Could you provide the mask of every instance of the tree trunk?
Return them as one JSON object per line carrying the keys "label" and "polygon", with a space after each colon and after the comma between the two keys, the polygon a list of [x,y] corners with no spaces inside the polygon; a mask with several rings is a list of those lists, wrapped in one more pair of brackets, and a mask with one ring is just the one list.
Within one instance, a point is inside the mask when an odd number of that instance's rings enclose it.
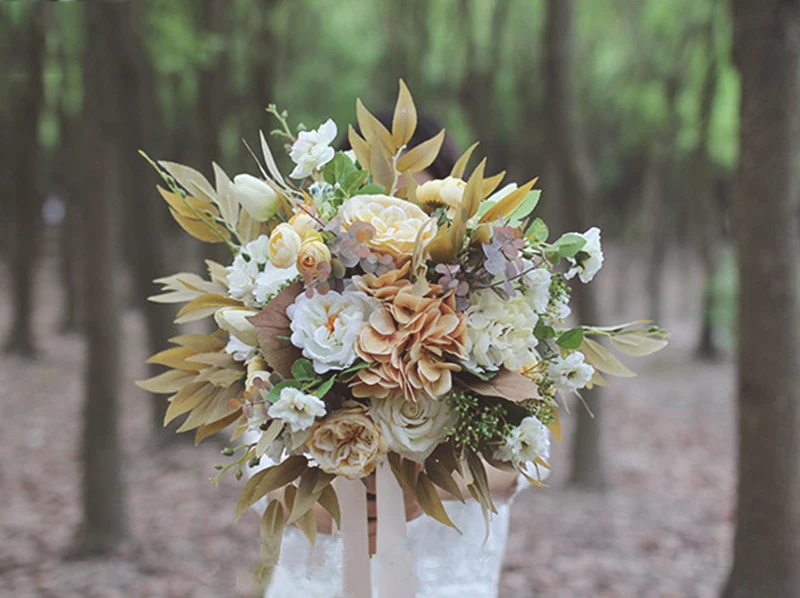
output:
{"label": "tree trunk", "polygon": [[643,185],[642,194],[643,203],[649,215],[649,232],[650,241],[647,255],[645,284],[647,300],[647,318],[659,323],[663,319],[663,293],[662,289],[663,273],[667,249],[667,228],[665,224],[665,211],[664,198],[666,165],[662,157],[653,156],[648,165]]}
{"label": "tree trunk", "polygon": [[118,262],[116,242],[120,184],[117,145],[119,141],[119,91],[116,85],[116,64],[110,51],[120,31],[110,26],[118,3],[102,2],[86,7],[87,28],[84,70],[85,84],[84,120],[85,158],[85,196],[82,203],[85,228],[84,254],[87,355],[82,441],[83,475],[82,486],[83,520],[75,556],[109,554],[128,534],[127,508],[122,475],[122,454],[118,429],[119,384],[122,373],[120,365],[120,303],[116,293],[115,274]]}
{"label": "tree trunk", "polygon": [[[120,133],[119,158],[125,166],[122,170],[124,197],[124,216],[129,225],[125,227],[129,259],[132,270],[135,303],[143,315],[149,354],[154,354],[164,349],[173,333],[173,313],[165,306],[148,301],[147,297],[153,295],[158,289],[153,280],[163,275],[167,269],[164,233],[161,224],[162,202],[154,191],[154,174],[151,168],[137,153],[139,149],[157,147],[154,132],[160,130],[158,109],[155,102],[154,74],[148,60],[142,38],[144,31],[141,4],[133,2],[119,2],[110,7],[111,24],[119,33],[111,41],[110,54],[117,67],[120,104]],[[160,395],[151,395],[151,408],[153,431],[159,443],[176,438],[173,431],[164,428],[163,424],[168,402]],[[150,375],[156,375],[161,368],[152,365]]]}
{"label": "tree trunk", "polygon": [[[553,175],[552,187],[548,187],[548,194],[553,197],[552,189],[557,193],[555,201],[566,207],[565,221],[569,227],[582,232],[589,228],[593,211],[594,179],[583,140],[574,98],[572,68],[574,7],[572,0],[547,0],[544,77],[545,81],[546,144],[552,151],[551,163]],[[599,387],[582,393],[590,403],[594,418],[580,407],[572,452],[573,459],[571,481],[573,485],[589,489],[602,489],[608,484],[602,439],[601,417],[602,400]],[[573,291],[577,316],[586,324],[598,324],[598,303],[594,287],[576,282]]]}
{"label": "tree trunk", "polygon": [[11,291],[12,295],[11,326],[5,347],[8,352],[30,357],[35,353],[32,325],[33,319],[33,288],[40,226],[41,190],[37,188],[38,126],[43,100],[43,67],[45,44],[41,10],[39,5],[29,12],[27,23],[19,25],[13,37],[11,70],[18,75],[11,78],[11,112],[14,116],[10,123],[10,133],[4,136],[5,152],[10,163],[10,202],[13,241],[11,247]]}
{"label": "tree trunk", "polygon": [[797,227],[797,196],[796,192],[798,79],[800,44],[800,2],[783,0],[734,0],[734,59],[740,73],[742,89],[740,113],[740,159],[736,177],[735,210],[740,286],[738,321],[739,340],[738,413],[739,446],[736,530],[732,571],[722,594],[726,598],[779,597],[800,598],[800,380],[800,315],[798,308],[797,256],[800,252]]}

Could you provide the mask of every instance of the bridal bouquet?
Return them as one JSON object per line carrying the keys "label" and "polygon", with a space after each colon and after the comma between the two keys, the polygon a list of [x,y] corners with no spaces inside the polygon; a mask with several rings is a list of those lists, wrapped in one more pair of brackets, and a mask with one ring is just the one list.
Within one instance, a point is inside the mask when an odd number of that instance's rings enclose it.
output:
{"label": "bridal bouquet", "polygon": [[487,522],[494,509],[485,466],[516,472],[538,485],[548,462],[550,436],[560,438],[557,396],[604,383],[603,375],[634,375],[598,340],[605,338],[622,353],[642,357],[665,346],[665,331],[644,321],[612,327],[567,326],[571,280],[589,284],[604,262],[599,229],[567,234],[550,243],[547,225],[533,214],[540,194],[534,182],[501,185],[505,173],[487,177],[484,160],[468,173],[468,164],[477,144],[466,150],[447,178],[418,184],[414,176],[430,166],[442,146],[444,131],[411,149],[407,147],[418,121],[413,100],[402,80],[390,131],[357,101],[359,132],[349,127],[350,152],[333,150],[338,126],[330,119],[315,130],[291,131],[286,114],[269,107],[282,126],[278,132],[295,167],[286,179],[279,170],[263,133],[260,137],[263,161],[256,176],[241,173],[232,179],[214,163],[214,185],[192,168],[164,161],[157,164],[168,188],[158,188],[179,226],[201,241],[224,244],[232,251],[230,264],[208,263],[208,280],[187,272],[158,280],[165,292],[153,301],[185,304],[178,314],[178,324],[212,317],[218,329],[210,334],[187,334],[173,339],[175,346],[149,359],[171,370],[140,384],[149,391],[171,394],[166,422],[188,413],[179,431],[196,430],[197,441],[233,425],[233,440],[252,430],[258,439],[222,451],[233,460],[218,469],[242,476],[243,469],[272,464],[249,477],[236,506],[237,515],[267,495],[268,503],[262,519],[265,562],[276,563],[284,525],[295,524],[313,541],[316,531],[314,504],[327,510],[340,528],[345,503],[337,498],[337,484],[361,480],[378,470],[378,494],[396,482],[428,515],[452,527],[439,491],[464,501],[463,487],[482,506]]}

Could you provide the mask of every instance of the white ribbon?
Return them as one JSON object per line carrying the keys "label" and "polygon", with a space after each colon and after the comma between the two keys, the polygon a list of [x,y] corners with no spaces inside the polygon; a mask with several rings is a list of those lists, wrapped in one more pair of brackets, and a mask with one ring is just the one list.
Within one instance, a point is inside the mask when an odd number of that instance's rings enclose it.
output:
{"label": "white ribbon", "polygon": [[414,559],[407,542],[407,529],[404,494],[387,461],[385,460],[378,465],[376,473],[377,531],[376,557],[377,561],[377,589],[379,598],[414,598],[416,594],[416,580],[414,574]]}
{"label": "white ribbon", "polygon": [[344,598],[371,598],[371,575],[369,551],[367,509],[366,491],[362,482],[341,477],[334,482],[341,508],[341,518],[344,547]]}

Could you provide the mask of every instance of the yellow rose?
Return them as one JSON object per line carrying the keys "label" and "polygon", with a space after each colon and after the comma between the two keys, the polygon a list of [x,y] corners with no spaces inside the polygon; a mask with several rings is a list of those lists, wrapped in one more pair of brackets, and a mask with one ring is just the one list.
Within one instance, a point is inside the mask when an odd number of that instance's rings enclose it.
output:
{"label": "yellow rose", "polygon": [[431,219],[419,206],[398,198],[381,195],[360,195],[348,199],[343,205],[340,211],[343,229],[348,230],[350,226],[357,222],[366,222],[375,228],[375,236],[366,244],[374,250],[390,254],[396,258],[411,255],[418,235],[422,228],[426,226],[422,239],[423,246],[427,245],[436,234],[436,226],[431,224]]}
{"label": "yellow rose", "polygon": [[330,266],[331,254],[329,249],[322,239],[321,235],[315,231],[310,231],[306,236],[301,245],[297,256],[296,265],[297,269],[305,279],[327,277],[330,271]]}
{"label": "yellow rose", "polygon": [[366,415],[366,408],[356,403],[348,402],[338,411],[316,426],[307,445],[311,454],[323,471],[332,474],[345,476],[349,479],[358,479],[372,473],[376,467],[378,458],[387,451],[387,444],[380,431],[371,418]]}
{"label": "yellow rose", "polygon": [[461,203],[466,186],[466,182],[458,178],[452,177],[447,177],[443,179],[432,180],[424,183],[417,188],[417,198],[420,203],[426,206],[434,207],[439,206],[448,206],[447,216],[452,219],[455,215],[455,210]]}
{"label": "yellow rose", "polygon": [[315,230],[317,222],[309,214],[301,210],[294,215],[289,221],[289,223],[297,233],[301,239],[305,238],[308,232]]}
{"label": "yellow rose", "polygon": [[302,240],[300,236],[290,224],[286,223],[282,223],[275,228],[270,236],[269,243],[269,257],[272,264],[279,268],[288,268],[295,264],[301,245]]}

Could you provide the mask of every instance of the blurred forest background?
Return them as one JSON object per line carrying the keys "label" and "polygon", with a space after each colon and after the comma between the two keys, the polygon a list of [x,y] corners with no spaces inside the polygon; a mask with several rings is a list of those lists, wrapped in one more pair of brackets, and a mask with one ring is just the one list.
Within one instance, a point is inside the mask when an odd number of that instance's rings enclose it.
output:
{"label": "blurred forest background", "polygon": [[[800,474],[787,457],[799,451],[797,395],[786,372],[797,368],[796,319],[758,321],[759,304],[797,307],[793,273],[771,291],[762,286],[778,277],[768,257],[748,268],[741,255],[796,255],[795,132],[798,7],[793,0],[766,0],[753,8],[720,0],[233,0],[131,1],[0,2],[0,331],[6,354],[0,356],[0,502],[0,593],[11,596],[188,596],[249,595],[248,574],[258,546],[257,520],[231,521],[236,481],[208,488],[221,444],[194,449],[160,426],[166,402],[145,396],[130,383],[145,376],[144,356],[162,349],[175,331],[170,308],[145,302],[156,278],[178,270],[197,270],[215,252],[183,235],[154,190],[159,180],[138,152],[194,166],[210,177],[212,160],[231,173],[258,171],[242,140],[256,146],[258,131],[276,126],[264,109],[272,102],[311,129],[330,116],[342,132],[355,117],[356,96],[373,109],[392,105],[400,76],[408,83],[418,107],[439,119],[462,148],[479,139],[491,173],[507,168],[509,181],[541,174],[542,214],[553,234],[601,225],[608,260],[595,295],[578,297],[578,314],[588,322],[646,316],[673,331],[672,347],[643,367],[640,378],[589,396],[596,419],[576,407],[564,446],[556,449],[553,489],[523,494],[516,505],[501,596],[719,596],[735,555],[737,566],[726,596],[799,596],[800,532]],[[773,465],[745,470],[761,491],[738,496],[755,515],[749,524],[736,517],[736,327],[751,350],[769,363],[773,351],[785,354],[773,370],[759,361],[760,373],[785,385],[754,387],[765,396],[748,399],[747,370],[738,372],[740,405],[760,410],[759,429],[740,429],[743,451]],[[748,287],[750,320],[737,319],[737,270]],[[740,236],[738,262],[733,233],[751,220],[762,237]],[[762,103],[741,104],[748,85],[767,94]],[[775,331],[775,348],[758,340],[760,329]],[[751,206],[733,218],[737,184],[742,205]],[[752,142],[762,128],[768,141]]]}

